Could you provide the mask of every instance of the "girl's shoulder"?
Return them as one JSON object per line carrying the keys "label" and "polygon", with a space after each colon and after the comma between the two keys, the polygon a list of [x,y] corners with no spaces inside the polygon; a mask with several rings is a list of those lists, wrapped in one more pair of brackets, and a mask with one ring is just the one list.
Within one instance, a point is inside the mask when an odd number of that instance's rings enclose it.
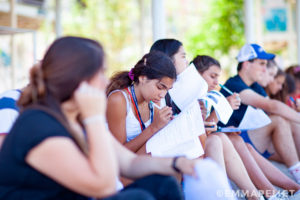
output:
{"label": "girl's shoulder", "polygon": [[116,90],[111,92],[108,96],[108,107],[113,107],[115,109],[120,109],[126,106],[127,111],[130,107],[130,98],[128,92],[127,93],[126,89],[122,89],[124,90]]}

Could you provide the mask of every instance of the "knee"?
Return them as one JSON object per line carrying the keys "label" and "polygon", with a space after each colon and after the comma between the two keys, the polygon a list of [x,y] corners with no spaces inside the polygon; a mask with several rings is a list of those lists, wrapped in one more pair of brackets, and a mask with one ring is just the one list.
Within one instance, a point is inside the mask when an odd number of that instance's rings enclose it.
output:
{"label": "knee", "polygon": [[232,145],[232,144],[229,138],[226,134],[222,133],[218,133],[218,137],[219,137],[223,144]]}
{"label": "knee", "polygon": [[226,140],[228,138],[227,135],[226,135],[223,133],[219,133],[217,134],[220,139],[222,140]]}
{"label": "knee", "polygon": [[289,122],[287,120],[280,116],[276,115],[273,115],[270,117],[272,122],[271,122],[273,126],[278,127],[276,126],[284,127],[282,126],[286,127],[289,126]]}
{"label": "knee", "polygon": [[206,141],[206,148],[217,147],[221,147],[222,149],[222,140],[220,139],[221,138],[215,135],[209,135]]}
{"label": "knee", "polygon": [[244,142],[242,138],[241,137],[241,136],[235,134],[231,134],[227,137],[231,140],[232,143],[237,144]]}
{"label": "knee", "polygon": [[218,134],[218,136],[222,142],[222,143],[225,149],[226,148],[233,148],[233,145],[229,138],[226,134],[222,133]]}
{"label": "knee", "polygon": [[245,143],[241,136],[233,134],[229,136],[230,141],[231,141],[235,148],[240,148],[238,149],[243,148],[244,148]]}

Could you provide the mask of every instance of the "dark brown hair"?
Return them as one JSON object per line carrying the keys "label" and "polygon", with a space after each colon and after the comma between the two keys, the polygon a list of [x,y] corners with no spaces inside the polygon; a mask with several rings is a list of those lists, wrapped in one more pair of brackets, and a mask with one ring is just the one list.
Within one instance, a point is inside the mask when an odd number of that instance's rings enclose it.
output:
{"label": "dark brown hair", "polygon": [[[294,85],[293,77],[291,75],[287,74],[282,70],[279,67],[277,73],[274,78],[275,79],[280,76],[284,76],[285,77],[285,81],[282,87],[282,89],[275,94],[271,94],[271,93],[267,86],[265,89],[267,93],[271,99],[275,99],[281,101],[285,103],[286,98],[290,92],[291,89],[294,90],[293,88],[290,88]],[[293,85],[290,85],[291,84]]]}
{"label": "dark brown hair", "polygon": [[30,73],[30,83],[24,90],[18,102],[18,103],[22,110],[28,107],[35,107],[43,110],[57,118],[69,131],[81,149],[86,152],[86,148],[83,141],[79,140],[70,128],[66,119],[60,107],[63,102],[71,98],[75,90],[82,81],[91,79],[103,66],[104,58],[104,54],[102,46],[98,42],[88,39],[76,37],[65,37],[58,39],[50,46],[43,59],[40,66],[38,65],[33,67]]}
{"label": "dark brown hair", "polygon": [[177,53],[179,49],[182,45],[183,44],[179,41],[175,39],[161,39],[159,40],[158,40],[151,46],[150,51],[151,52],[155,51],[159,51],[164,53],[170,57],[172,60],[173,58],[173,56]]}
{"label": "dark brown hair", "polygon": [[149,79],[161,79],[165,77],[168,77],[172,79],[176,79],[176,70],[174,65],[172,61],[168,56],[161,52],[153,51],[143,56],[131,70],[131,74],[130,76],[129,71],[125,71],[119,72],[112,76],[110,80],[110,84],[107,86],[106,93],[107,97],[112,91],[119,89],[123,89],[129,86],[134,83],[139,83],[139,76],[145,76]]}
{"label": "dark brown hair", "polygon": [[220,68],[221,68],[220,64],[217,60],[212,57],[205,55],[199,55],[197,56],[190,62],[193,63],[200,74],[201,74],[207,70],[212,66],[215,65]]}

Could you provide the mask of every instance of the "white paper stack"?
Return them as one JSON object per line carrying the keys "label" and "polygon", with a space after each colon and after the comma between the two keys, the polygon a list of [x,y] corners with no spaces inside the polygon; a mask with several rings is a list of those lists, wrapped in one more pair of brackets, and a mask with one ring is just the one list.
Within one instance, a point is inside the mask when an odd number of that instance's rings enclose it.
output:
{"label": "white paper stack", "polygon": [[149,139],[146,144],[146,151],[154,156],[168,157],[173,156],[183,155],[189,158],[196,158],[204,154],[202,146],[199,140],[199,135],[204,134],[205,132],[204,125],[199,104],[197,98],[206,94],[208,86],[204,79],[199,74],[194,65],[191,65],[178,76],[176,81],[173,85],[173,88],[169,92],[173,101],[180,109],[182,112],[178,115],[166,126]]}

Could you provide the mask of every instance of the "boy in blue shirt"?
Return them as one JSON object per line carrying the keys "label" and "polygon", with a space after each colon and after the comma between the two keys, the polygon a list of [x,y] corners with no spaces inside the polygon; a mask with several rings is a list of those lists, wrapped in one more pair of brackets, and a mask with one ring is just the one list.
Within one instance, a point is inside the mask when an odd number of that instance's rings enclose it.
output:
{"label": "boy in blue shirt", "polygon": [[[238,127],[244,116],[249,105],[261,109],[270,114],[271,123],[261,128],[244,132],[239,135],[244,139],[244,141],[252,145],[263,156],[269,159],[285,163],[289,168],[289,170],[299,184],[300,182],[300,164],[298,155],[300,154],[300,144],[294,142],[300,141],[300,134],[293,137],[290,125],[290,121],[300,124],[300,115],[279,101],[269,99],[255,91],[262,87],[256,82],[261,79],[262,79],[267,69],[266,70],[267,61],[273,59],[276,55],[265,52],[262,47],[256,44],[247,44],[242,47],[237,57],[238,63],[238,74],[235,76],[227,80],[225,84],[226,87],[233,92],[239,93],[242,103],[239,109],[234,111],[229,121],[225,126],[234,126]],[[226,96],[230,95],[224,90],[220,91]],[[299,147],[298,152],[297,151],[296,145]]]}

